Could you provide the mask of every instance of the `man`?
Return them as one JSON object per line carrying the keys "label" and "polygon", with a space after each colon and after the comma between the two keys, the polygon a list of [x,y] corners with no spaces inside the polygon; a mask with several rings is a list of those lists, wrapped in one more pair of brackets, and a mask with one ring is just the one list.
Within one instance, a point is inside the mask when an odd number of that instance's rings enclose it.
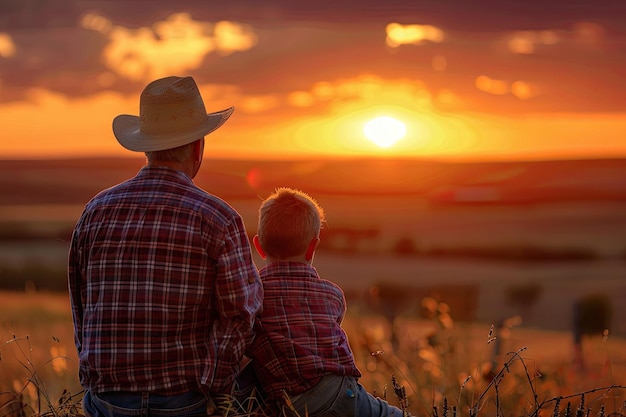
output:
{"label": "man", "polygon": [[86,206],[74,229],[69,254],[68,277],[81,383],[85,390],[83,407],[89,416],[162,415],[190,416],[211,414],[218,396],[230,393],[245,351],[253,340],[253,323],[262,307],[263,291],[241,216],[227,203],[197,187],[192,181],[201,166],[205,136],[219,128],[232,114],[234,107],[208,114],[196,84],[191,77],[167,77],[151,82],[140,95],[140,116],[120,115],[113,120],[113,135],[124,148],[146,154],[147,163],[135,177],[99,193]]}

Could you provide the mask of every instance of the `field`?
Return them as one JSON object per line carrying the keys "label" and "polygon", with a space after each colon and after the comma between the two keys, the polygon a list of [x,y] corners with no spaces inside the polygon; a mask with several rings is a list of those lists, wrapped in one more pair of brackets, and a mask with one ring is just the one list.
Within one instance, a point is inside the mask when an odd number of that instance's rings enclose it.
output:
{"label": "field", "polygon": [[[562,413],[568,401],[577,404],[584,398],[594,415],[613,411],[625,415],[626,347],[626,191],[623,186],[626,160],[493,164],[445,164],[402,161],[265,161],[205,161],[197,184],[225,199],[242,214],[250,235],[255,234],[258,202],[277,186],[292,186],[311,193],[326,210],[327,220],[314,264],[322,276],[343,286],[348,300],[348,315],[344,323],[367,389],[395,402],[392,377],[405,388],[411,414],[448,416],[449,407],[456,407],[460,415],[555,415],[553,408],[560,400]],[[86,201],[96,192],[134,174],[144,161],[130,160],[0,161],[0,288],[14,290],[0,293],[0,391],[22,392],[33,412],[46,412],[66,391],[81,398],[68,301],[65,291],[65,265],[71,229]],[[574,305],[590,296],[604,297],[609,312],[593,310],[596,330],[583,338],[582,351],[577,357],[573,341]],[[610,326],[608,338],[600,333]]]}
{"label": "field", "polygon": [[[350,311],[344,323],[359,367],[363,373],[362,383],[368,390],[397,403],[390,378],[395,377],[398,384],[405,388],[410,410],[414,415],[427,415],[435,407],[442,407],[444,398],[466,415],[470,406],[485,392],[479,415],[492,408],[498,396],[505,415],[523,410],[530,415],[537,403],[546,402],[544,406],[554,408],[554,398],[572,396],[571,402],[579,401],[578,393],[587,392],[588,400],[593,394],[601,396],[593,407],[605,402],[607,407],[619,407],[626,398],[626,340],[617,338],[586,337],[583,344],[584,369],[575,365],[571,335],[567,332],[526,329],[512,324],[497,331],[484,324],[459,323],[434,308],[432,318],[397,317],[395,322],[397,343],[392,343],[392,327],[385,318],[371,313]],[[0,292],[0,333],[3,341],[0,345],[0,392],[21,392],[34,411],[42,414],[48,410],[48,401],[54,408],[65,390],[74,396],[73,402],[79,401],[81,389],[77,379],[77,358],[73,343],[69,307],[66,294]],[[499,391],[495,393],[489,384],[506,365],[509,371],[499,376]]]}
{"label": "field", "polygon": [[[626,257],[626,202],[580,202],[554,203],[529,206],[434,207],[412,197],[333,196],[321,195],[320,201],[327,211],[327,224],[322,235],[322,244],[314,263],[321,275],[341,285],[349,296],[355,308],[364,303],[371,288],[382,283],[406,288],[408,294],[439,286],[440,292],[453,292],[462,286],[475,292],[473,312],[452,311],[458,317],[475,319],[485,324],[495,323],[514,315],[523,315],[524,326],[552,330],[572,330],[574,302],[588,295],[599,294],[608,296],[612,307],[611,333],[626,338]],[[0,225],[0,233],[16,228],[27,235],[31,229],[45,236],[36,238],[0,241],[0,262],[5,268],[16,269],[40,265],[54,270],[55,282],[41,278],[40,288],[64,288],[64,271],[72,222],[80,213],[80,205],[37,205],[28,208],[0,206],[1,218],[14,218],[12,223]],[[255,232],[258,199],[234,199],[230,202],[243,215],[250,234]],[[535,284],[540,290],[532,304],[524,307],[506,298],[507,290]],[[406,242],[408,249],[399,250],[400,242]],[[258,266],[263,262],[255,258]]]}

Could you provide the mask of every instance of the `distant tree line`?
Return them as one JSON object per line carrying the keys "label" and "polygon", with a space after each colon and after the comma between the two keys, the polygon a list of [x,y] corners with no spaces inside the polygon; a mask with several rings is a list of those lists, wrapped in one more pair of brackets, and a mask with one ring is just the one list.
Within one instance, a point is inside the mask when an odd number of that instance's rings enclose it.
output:
{"label": "distant tree line", "polygon": [[[372,254],[380,255],[385,254],[401,257],[457,259],[461,258],[490,261],[535,262],[551,262],[555,261],[576,262],[594,261],[601,259],[601,255],[591,248],[573,247],[546,247],[524,244],[516,245],[512,244],[487,246],[444,246],[422,247],[412,237],[402,236],[385,248],[381,247],[381,231],[375,228],[344,228],[323,229],[319,250],[349,255]],[[35,260],[23,266],[4,265],[0,262],[0,289],[22,290],[28,284],[38,289],[56,291],[66,289],[66,266],[63,261],[58,265],[41,265]],[[71,228],[66,227],[46,228],[23,228],[16,224],[0,224],[0,243],[31,242],[51,240],[69,242],[71,235]],[[626,249],[619,255],[622,260],[626,261]]]}
{"label": "distant tree line", "polygon": [[[538,262],[545,261],[593,261],[602,258],[599,254],[591,248],[577,247],[553,247],[525,244],[509,244],[486,246],[470,245],[422,247],[410,236],[400,236],[389,248],[381,249],[379,243],[381,234],[379,230],[371,228],[359,229],[342,227],[344,228],[323,229],[320,250],[350,254],[384,252],[403,257],[454,258],[463,258],[493,260]],[[626,248],[622,254],[622,258],[626,261]]]}

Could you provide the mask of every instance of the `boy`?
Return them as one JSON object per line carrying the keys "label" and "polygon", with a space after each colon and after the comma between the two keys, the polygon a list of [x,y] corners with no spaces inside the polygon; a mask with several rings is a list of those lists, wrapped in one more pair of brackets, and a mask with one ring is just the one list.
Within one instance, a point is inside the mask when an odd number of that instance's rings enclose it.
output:
{"label": "boy", "polygon": [[248,352],[261,387],[270,399],[282,407],[283,414],[290,415],[288,401],[300,416],[316,417],[331,413],[336,416],[386,416],[403,417],[401,410],[370,394],[357,382],[361,374],[355,363],[346,334],[340,326],[346,311],[345,298],[340,286],[320,278],[312,263],[315,251],[320,241],[320,230],[325,219],[323,209],[309,196],[303,192],[287,188],[280,188],[263,202],[259,211],[258,233],[253,239],[254,246],[267,265],[259,270],[264,290],[263,311],[255,323],[256,338]]}

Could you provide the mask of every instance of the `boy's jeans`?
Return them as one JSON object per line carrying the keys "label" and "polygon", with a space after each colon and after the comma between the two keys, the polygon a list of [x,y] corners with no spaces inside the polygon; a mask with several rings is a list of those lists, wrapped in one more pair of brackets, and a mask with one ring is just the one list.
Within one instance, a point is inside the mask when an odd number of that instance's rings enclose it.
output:
{"label": "boy's jeans", "polygon": [[190,392],[175,396],[161,396],[144,392],[111,392],[96,394],[86,390],[83,401],[83,408],[87,416],[94,417],[124,417],[133,416],[186,417],[207,416],[215,411],[210,409],[213,403],[206,395],[196,392]]}
{"label": "boy's jeans", "polygon": [[294,408],[300,417],[320,417],[324,416],[341,417],[403,417],[402,410],[389,404],[385,401],[367,393],[364,388],[354,377],[327,375],[312,389],[291,399]]}

